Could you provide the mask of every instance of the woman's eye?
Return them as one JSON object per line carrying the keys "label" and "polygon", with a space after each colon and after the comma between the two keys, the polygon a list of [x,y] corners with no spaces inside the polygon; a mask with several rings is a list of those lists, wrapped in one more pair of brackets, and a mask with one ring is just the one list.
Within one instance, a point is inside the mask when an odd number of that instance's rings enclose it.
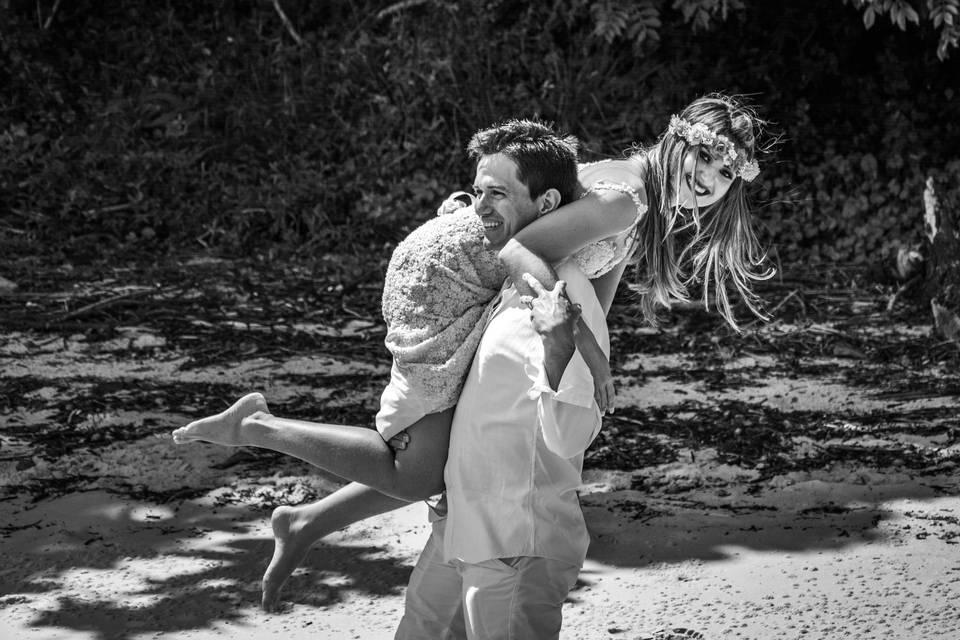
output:
{"label": "woman's eye", "polygon": [[705,151],[701,150],[700,153],[700,160],[709,164],[712,160],[711,156]]}
{"label": "woman's eye", "polygon": [[725,177],[726,179],[731,180],[733,179],[733,175],[731,171],[730,170],[725,168],[721,171],[721,175]]}

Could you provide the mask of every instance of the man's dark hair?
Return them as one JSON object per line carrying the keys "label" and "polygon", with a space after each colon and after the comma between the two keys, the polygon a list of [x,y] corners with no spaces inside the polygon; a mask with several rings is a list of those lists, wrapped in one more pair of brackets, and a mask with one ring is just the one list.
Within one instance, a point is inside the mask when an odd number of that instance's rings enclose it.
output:
{"label": "man's dark hair", "polygon": [[557,189],[561,197],[561,205],[575,200],[580,189],[577,171],[577,157],[578,141],[574,136],[560,136],[547,124],[524,119],[513,119],[475,133],[467,146],[468,156],[476,161],[485,155],[503,154],[515,162],[518,168],[518,180],[528,188],[531,198],[535,199],[551,188]]}

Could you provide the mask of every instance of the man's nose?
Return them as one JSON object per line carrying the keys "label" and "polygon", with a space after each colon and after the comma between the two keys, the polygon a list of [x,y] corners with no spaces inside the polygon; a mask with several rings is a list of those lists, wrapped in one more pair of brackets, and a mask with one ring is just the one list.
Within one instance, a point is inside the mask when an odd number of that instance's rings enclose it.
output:
{"label": "man's nose", "polygon": [[475,211],[480,215],[485,215],[490,212],[490,207],[488,202],[484,194],[480,193],[475,196]]}

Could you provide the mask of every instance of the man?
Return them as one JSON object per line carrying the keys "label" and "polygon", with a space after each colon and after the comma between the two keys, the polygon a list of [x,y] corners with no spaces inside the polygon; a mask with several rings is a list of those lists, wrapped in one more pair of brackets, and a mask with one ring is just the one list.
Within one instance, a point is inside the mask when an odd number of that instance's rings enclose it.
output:
{"label": "man", "polygon": [[[525,297],[509,282],[488,322],[455,411],[445,474],[448,516],[438,520],[410,580],[404,614],[396,638],[557,638],[561,624],[561,607],[581,568],[589,540],[576,492],[581,480],[582,454],[599,430],[601,414],[594,400],[592,377],[574,343],[579,312],[606,352],[610,353],[604,314],[588,280],[570,260],[556,268],[560,282],[549,292],[530,276],[526,276],[536,298]],[[487,247],[500,249],[518,230],[561,204],[560,190],[536,182],[554,179],[558,172],[536,164],[543,151],[515,144],[502,144],[502,136],[480,134],[471,141],[469,151],[478,161],[474,188],[477,194],[476,212],[483,223]],[[575,170],[575,155],[569,153],[559,164]],[[565,286],[580,305],[572,305],[564,292]]]}
{"label": "man", "polygon": [[[542,124],[517,119],[479,132],[471,139],[470,154],[477,162],[475,211],[482,223],[485,252],[468,211],[432,220],[413,232],[396,251],[385,283],[384,314],[391,331],[405,335],[416,348],[415,355],[398,340],[391,352],[410,374],[412,363],[433,363],[437,354],[442,366],[413,384],[408,383],[381,397],[381,415],[397,417],[412,445],[395,454],[384,442],[397,436],[360,427],[293,420],[271,415],[261,393],[248,394],[222,413],[199,420],[173,432],[175,442],[206,441],[231,446],[259,446],[290,454],[355,482],[313,504],[278,508],[271,519],[276,549],[263,581],[263,607],[273,611],[280,588],[316,539],[345,525],[440,491],[454,410],[449,404],[440,411],[424,411],[422,405],[450,391],[459,395],[461,382],[472,362],[473,389],[458,414],[460,427],[447,476],[451,489],[451,556],[475,565],[493,558],[529,556],[536,567],[550,571],[530,583],[539,588],[550,584],[559,628],[559,606],[581,564],[588,540],[574,491],[579,483],[580,455],[599,427],[599,414],[593,402],[593,382],[579,354],[571,360],[578,312],[569,304],[560,285],[522,306],[515,287],[505,289],[484,344],[477,324],[504,278],[495,252],[525,226],[578,194],[575,140],[558,136]],[[606,344],[605,324],[592,288],[579,271],[569,266],[560,269],[576,299],[584,305],[588,328],[576,332],[585,353],[596,352],[595,361],[607,367],[606,355],[589,336],[592,330]],[[515,469],[533,460],[551,475],[528,488],[523,478],[497,471],[494,465],[524,451]],[[472,515],[476,482],[486,486],[491,475],[511,479],[504,492],[481,496],[484,508]],[[540,537],[524,547],[516,541],[541,529],[544,517],[570,529],[570,535]],[[542,511],[517,510],[514,495],[536,500]],[[493,534],[475,542],[466,534],[478,522]],[[515,514],[519,521],[503,525],[505,536],[497,535],[499,513]],[[484,440],[488,431],[497,441],[482,442],[472,454],[473,440]],[[445,613],[437,630],[455,622]],[[411,636],[432,637],[440,633],[418,631]],[[486,416],[483,424],[471,424],[471,417]],[[465,316],[464,307],[478,314]],[[488,408],[486,396],[496,401]]]}

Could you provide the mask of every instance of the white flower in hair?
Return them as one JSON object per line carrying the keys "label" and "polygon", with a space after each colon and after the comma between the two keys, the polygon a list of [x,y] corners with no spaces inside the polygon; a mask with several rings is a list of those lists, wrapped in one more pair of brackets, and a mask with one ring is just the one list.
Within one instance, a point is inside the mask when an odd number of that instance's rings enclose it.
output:
{"label": "white flower in hair", "polygon": [[759,166],[756,160],[749,160],[740,167],[737,174],[745,181],[750,182],[754,180],[758,176],[760,171]]}
{"label": "white flower in hair", "polygon": [[688,128],[687,134],[685,136],[692,144],[696,144],[712,146],[716,143],[716,136],[707,126],[702,123],[696,123]]}
{"label": "white flower in hair", "polygon": [[728,138],[711,130],[703,123],[692,124],[676,115],[672,115],[668,128],[669,133],[684,139],[690,146],[706,146],[711,148],[721,155],[725,164],[735,169],[736,175],[749,182],[756,178],[759,173],[759,167],[756,160],[744,161],[734,143]]}

